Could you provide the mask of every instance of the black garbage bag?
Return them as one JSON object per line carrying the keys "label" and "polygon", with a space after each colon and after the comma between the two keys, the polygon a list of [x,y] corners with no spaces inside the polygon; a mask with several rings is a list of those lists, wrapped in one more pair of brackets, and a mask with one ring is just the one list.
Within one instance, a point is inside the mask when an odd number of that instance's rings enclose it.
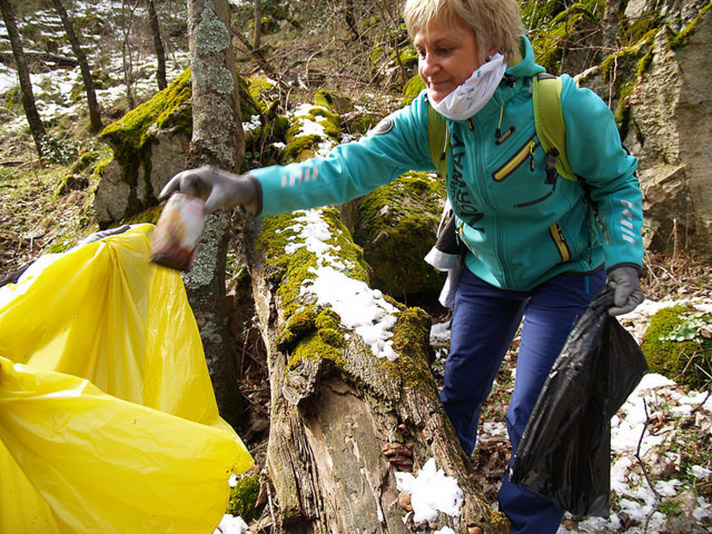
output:
{"label": "black garbage bag", "polygon": [[635,340],[607,311],[613,302],[613,288],[605,288],[596,297],[570,334],[565,345],[550,372],[527,425],[510,472],[511,481],[547,498],[575,515],[608,517],[610,505],[610,420],[648,371],[647,361]]}

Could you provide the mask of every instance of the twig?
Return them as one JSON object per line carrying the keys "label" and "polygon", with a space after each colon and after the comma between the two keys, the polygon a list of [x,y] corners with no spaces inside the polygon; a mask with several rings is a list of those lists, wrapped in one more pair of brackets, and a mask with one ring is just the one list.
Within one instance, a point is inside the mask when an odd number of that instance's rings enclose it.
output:
{"label": "twig", "polygon": [[274,512],[273,505],[272,497],[270,488],[270,484],[269,479],[266,484],[266,488],[268,496],[268,505],[272,522],[273,527],[277,524]]}
{"label": "twig", "polygon": [[[708,390],[704,400],[698,405],[692,409],[690,413],[691,415],[695,413],[701,409],[705,404],[710,397],[712,393],[710,390]],[[707,386],[708,388],[709,386],[709,382]]]}
{"label": "twig", "polygon": [[640,455],[641,448],[644,436],[646,432],[650,420],[647,407],[647,402],[643,398],[643,405],[646,417],[642,432],[638,443],[636,452],[635,456],[638,461],[641,468],[644,476],[649,486],[656,497],[657,500],[661,500],[661,496],[652,483],[650,479],[645,465]]}

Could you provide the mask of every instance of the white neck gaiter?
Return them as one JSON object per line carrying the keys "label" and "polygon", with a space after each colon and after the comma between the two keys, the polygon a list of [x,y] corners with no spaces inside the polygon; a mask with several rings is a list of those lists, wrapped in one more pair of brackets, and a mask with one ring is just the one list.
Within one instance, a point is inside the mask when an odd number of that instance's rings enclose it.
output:
{"label": "white neck gaiter", "polygon": [[465,120],[470,118],[483,108],[493,95],[501,80],[506,70],[507,66],[501,53],[496,53],[491,59],[474,71],[470,78],[456,88],[439,102],[435,102],[430,94],[429,102],[438,113],[452,120]]}

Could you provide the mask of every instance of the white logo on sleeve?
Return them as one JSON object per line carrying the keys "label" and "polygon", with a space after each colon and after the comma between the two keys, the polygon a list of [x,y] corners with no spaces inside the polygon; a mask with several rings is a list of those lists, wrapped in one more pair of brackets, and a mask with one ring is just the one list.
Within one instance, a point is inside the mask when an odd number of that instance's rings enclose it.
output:
{"label": "white logo on sleeve", "polygon": [[281,175],[281,187],[283,188],[290,187],[310,181],[316,180],[318,175],[318,168],[307,167],[300,169],[296,169],[289,173]]}
{"label": "white logo on sleeve", "polygon": [[636,235],[634,231],[633,219],[633,215],[632,211],[634,208],[633,204],[626,200],[620,200],[624,208],[620,220],[620,226],[622,238],[630,244],[634,245],[636,240]]}

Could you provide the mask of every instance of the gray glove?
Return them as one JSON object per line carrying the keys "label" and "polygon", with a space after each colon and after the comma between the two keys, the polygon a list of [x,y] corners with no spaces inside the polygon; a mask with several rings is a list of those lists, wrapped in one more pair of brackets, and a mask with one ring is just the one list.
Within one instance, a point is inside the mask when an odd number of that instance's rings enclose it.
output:
{"label": "gray glove", "polygon": [[614,295],[614,305],[608,311],[609,316],[615,316],[624,314],[633,310],[644,301],[644,295],[639,280],[639,272],[637,268],[629,266],[620,266],[612,269],[608,276],[610,286],[615,288]]}
{"label": "gray glove", "polygon": [[172,177],[162,190],[159,196],[159,200],[163,200],[170,196],[173,192],[180,191],[205,199],[204,211],[208,214],[222,208],[229,208],[239,205],[256,215],[261,208],[259,186],[255,178],[248,175],[236,175],[212,166],[204,166],[199,168],[183,171]]}

